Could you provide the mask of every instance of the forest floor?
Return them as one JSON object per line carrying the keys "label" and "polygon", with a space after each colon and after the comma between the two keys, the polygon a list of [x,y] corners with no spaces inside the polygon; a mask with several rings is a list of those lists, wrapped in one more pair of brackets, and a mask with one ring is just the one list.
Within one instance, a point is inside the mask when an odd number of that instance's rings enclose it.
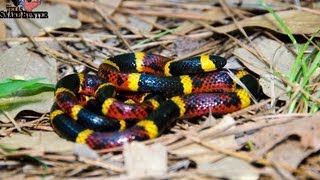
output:
{"label": "forest floor", "polygon": [[[10,2],[0,2],[0,49],[0,86],[3,92],[0,96],[0,179],[49,178],[89,178],[131,179],[142,178],[169,179],[210,179],[215,178],[240,179],[320,179],[320,112],[320,47],[320,3],[312,0],[280,1],[276,0],[240,1],[236,3],[232,0],[193,1],[175,0],[148,0],[144,1],[122,0],[103,1],[47,0],[39,5],[38,1],[26,2],[23,8],[44,18],[6,18],[3,13],[15,6]],[[227,59],[226,69],[246,69],[258,79],[261,86],[259,94],[254,97],[253,103],[248,107],[221,117],[207,116],[190,120],[179,120],[161,136],[152,140],[131,143],[121,147],[98,150],[92,150],[88,146],[67,141],[57,135],[50,125],[49,112],[54,100],[53,89],[56,82],[66,75],[79,72],[95,72],[104,59],[120,54],[140,51],[157,54],[179,60],[203,54],[215,54]]]}

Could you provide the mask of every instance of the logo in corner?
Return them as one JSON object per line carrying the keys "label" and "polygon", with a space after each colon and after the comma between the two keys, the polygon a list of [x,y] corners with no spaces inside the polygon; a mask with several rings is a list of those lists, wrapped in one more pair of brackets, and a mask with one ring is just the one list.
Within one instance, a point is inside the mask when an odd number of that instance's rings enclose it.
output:
{"label": "logo in corner", "polygon": [[11,0],[12,3],[7,3],[6,10],[0,10],[0,19],[3,18],[34,18],[48,18],[48,12],[46,11],[35,11],[33,10],[41,4],[41,0]]}

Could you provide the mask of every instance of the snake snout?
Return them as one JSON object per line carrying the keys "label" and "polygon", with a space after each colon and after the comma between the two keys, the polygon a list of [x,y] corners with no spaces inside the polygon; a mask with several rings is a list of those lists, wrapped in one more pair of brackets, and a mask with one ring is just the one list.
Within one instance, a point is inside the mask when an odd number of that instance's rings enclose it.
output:
{"label": "snake snout", "polygon": [[258,81],[257,78],[250,74],[246,74],[246,75],[240,78],[241,81],[252,94],[253,95],[257,95],[260,90],[260,86]]}

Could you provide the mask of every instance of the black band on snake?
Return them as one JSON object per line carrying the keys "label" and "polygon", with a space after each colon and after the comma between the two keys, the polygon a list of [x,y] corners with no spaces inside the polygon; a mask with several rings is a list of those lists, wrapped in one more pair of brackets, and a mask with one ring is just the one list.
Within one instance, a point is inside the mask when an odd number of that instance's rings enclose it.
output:
{"label": "black band on snake", "polygon": [[[83,74],[83,73],[69,75],[61,79],[57,84],[55,92],[55,103],[52,107],[50,117],[52,126],[57,133],[66,139],[80,143],[86,143],[91,147],[97,149],[119,146],[126,142],[156,138],[176,120],[182,118],[190,118],[204,115],[210,112],[214,115],[221,115],[233,112],[246,107],[250,105],[251,101],[249,93],[236,84],[227,70],[222,69],[226,63],[225,59],[219,56],[204,55],[179,61],[174,61],[159,55],[138,52],[119,55],[106,60],[99,66],[98,75]],[[255,77],[243,70],[229,70],[254,94],[259,90],[259,84]],[[139,93],[145,93],[135,100],[121,101],[127,97],[134,97]]]}

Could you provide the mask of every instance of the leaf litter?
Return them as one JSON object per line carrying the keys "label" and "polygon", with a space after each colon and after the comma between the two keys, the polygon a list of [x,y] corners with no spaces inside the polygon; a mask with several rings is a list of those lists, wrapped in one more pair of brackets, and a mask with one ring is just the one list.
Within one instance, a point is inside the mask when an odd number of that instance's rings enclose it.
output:
{"label": "leaf litter", "polygon": [[[181,59],[205,53],[211,53],[224,56],[230,61],[234,61],[237,67],[249,69],[259,77],[262,88],[260,102],[239,111],[223,117],[210,117],[194,122],[185,120],[177,122],[168,133],[154,140],[132,143],[122,147],[94,151],[85,146],[66,141],[53,132],[48,119],[48,114],[53,98],[53,93],[34,95],[38,98],[12,97],[14,102],[24,101],[11,109],[1,109],[0,118],[0,154],[1,178],[8,178],[19,173],[19,178],[33,177],[62,178],[87,178],[91,177],[121,179],[143,177],[147,178],[198,179],[222,178],[235,179],[258,179],[262,177],[294,179],[298,177],[319,179],[320,169],[317,165],[319,152],[319,113],[311,114],[303,113],[287,114],[282,103],[290,103],[287,93],[288,84],[273,71],[288,77],[297,52],[291,49],[292,44],[283,37],[283,30],[272,16],[257,3],[245,1],[241,4],[235,4],[233,0],[204,2],[150,1],[99,1],[95,3],[90,1],[75,1],[49,0],[42,3],[39,9],[49,11],[49,20],[31,20],[16,21],[8,18],[0,23],[0,37],[3,53],[0,58],[2,80],[18,76],[24,79],[39,78],[46,78],[45,83],[56,83],[56,77],[82,70],[95,72],[96,64],[91,61],[98,62],[105,58],[133,50],[152,52],[177,59]],[[266,1],[278,14],[294,34],[306,37],[319,30],[320,15],[312,9],[316,2],[308,1],[301,1],[302,9],[292,4],[270,0]],[[313,87],[319,90],[318,76],[316,72],[312,77]],[[317,48],[317,39],[309,46]],[[25,110],[32,110],[25,113],[20,112]]]}
{"label": "leaf litter", "polygon": [[244,48],[239,48],[234,50],[234,55],[241,59],[245,66],[252,71],[260,75],[259,83],[262,87],[263,92],[268,96],[274,98],[278,98],[282,100],[288,100],[288,97],[286,95],[286,86],[284,82],[276,76],[272,74],[276,73],[280,73],[283,75],[288,77],[294,63],[295,58],[293,54],[283,45],[276,41],[265,37],[260,37],[251,41],[266,59],[267,63],[262,61],[249,51]]}

